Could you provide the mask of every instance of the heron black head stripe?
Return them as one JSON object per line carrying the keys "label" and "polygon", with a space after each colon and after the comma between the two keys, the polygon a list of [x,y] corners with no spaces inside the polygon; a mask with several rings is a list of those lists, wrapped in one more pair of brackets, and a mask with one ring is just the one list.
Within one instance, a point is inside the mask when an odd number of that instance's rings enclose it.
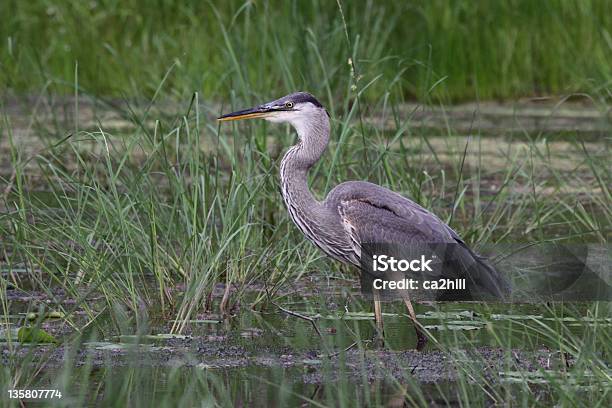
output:
{"label": "heron black head stripe", "polygon": [[299,92],[292,94],[286,97],[295,103],[304,103],[309,102],[318,107],[321,108],[323,107],[321,103],[312,95],[310,93],[304,92]]}

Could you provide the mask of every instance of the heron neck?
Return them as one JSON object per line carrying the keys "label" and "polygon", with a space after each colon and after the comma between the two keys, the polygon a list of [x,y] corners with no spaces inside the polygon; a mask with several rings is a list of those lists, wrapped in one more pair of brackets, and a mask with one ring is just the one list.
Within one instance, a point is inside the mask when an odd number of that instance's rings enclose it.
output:
{"label": "heron neck", "polygon": [[292,205],[297,206],[303,211],[320,205],[311,192],[308,185],[308,171],[322,156],[328,144],[330,129],[329,119],[324,111],[320,111],[303,120],[292,123],[299,136],[299,143],[289,149],[283,158],[280,169],[283,196],[288,206]]}

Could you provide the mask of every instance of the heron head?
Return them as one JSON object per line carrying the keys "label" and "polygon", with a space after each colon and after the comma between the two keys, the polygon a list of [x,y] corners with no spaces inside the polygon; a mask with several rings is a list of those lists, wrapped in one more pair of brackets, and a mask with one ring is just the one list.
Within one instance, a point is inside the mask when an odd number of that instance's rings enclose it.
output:
{"label": "heron head", "polygon": [[255,107],[226,114],[219,117],[217,121],[229,121],[254,118],[260,118],[277,123],[287,122],[297,127],[305,120],[312,117],[314,115],[327,114],[320,102],[313,96],[306,92],[296,92],[273,101]]}

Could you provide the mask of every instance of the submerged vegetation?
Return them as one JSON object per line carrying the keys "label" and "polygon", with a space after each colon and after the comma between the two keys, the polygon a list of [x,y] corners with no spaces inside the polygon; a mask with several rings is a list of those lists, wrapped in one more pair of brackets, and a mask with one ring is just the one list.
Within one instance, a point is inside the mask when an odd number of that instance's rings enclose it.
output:
{"label": "submerged vegetation", "polygon": [[[308,403],[325,406],[377,405],[399,401],[414,405],[542,404],[608,406],[612,393],[610,303],[515,305],[438,304],[417,306],[432,342],[425,354],[404,351],[413,341],[408,319],[388,304],[387,351],[375,351],[370,342],[375,329],[369,304],[357,294],[355,272],[325,258],[299,234],[286,215],[278,190],[278,158],[294,138],[292,130],[255,122],[219,127],[214,118],[220,112],[271,99],[292,90],[307,89],[320,96],[332,116],[332,142],[322,161],[312,171],[312,190],[322,195],[342,180],[363,179],[389,186],[437,213],[474,246],[500,242],[607,242],[612,228],[610,141],[611,16],[598,1],[471,3],[424,2],[370,3],[358,8],[342,2],[172,3],[160,1],[156,8],[135,0],[114,8],[103,3],[5,2],[0,5],[0,87],[0,205],[0,324],[2,405],[12,404],[4,388],[59,388],[65,394],[59,405],[194,405],[204,403],[228,406]],[[567,94],[548,103],[448,105],[451,100],[535,95],[550,92]]]}

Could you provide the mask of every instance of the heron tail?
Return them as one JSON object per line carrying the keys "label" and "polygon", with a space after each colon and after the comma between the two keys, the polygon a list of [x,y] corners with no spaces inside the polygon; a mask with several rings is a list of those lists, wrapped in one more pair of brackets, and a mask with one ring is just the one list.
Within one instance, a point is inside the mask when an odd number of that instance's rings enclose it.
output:
{"label": "heron tail", "polygon": [[465,250],[462,262],[466,267],[468,273],[471,280],[490,294],[502,300],[508,297],[512,291],[510,282],[507,277],[493,266],[488,259],[478,254],[471,249],[463,242],[459,242],[460,247]]}

